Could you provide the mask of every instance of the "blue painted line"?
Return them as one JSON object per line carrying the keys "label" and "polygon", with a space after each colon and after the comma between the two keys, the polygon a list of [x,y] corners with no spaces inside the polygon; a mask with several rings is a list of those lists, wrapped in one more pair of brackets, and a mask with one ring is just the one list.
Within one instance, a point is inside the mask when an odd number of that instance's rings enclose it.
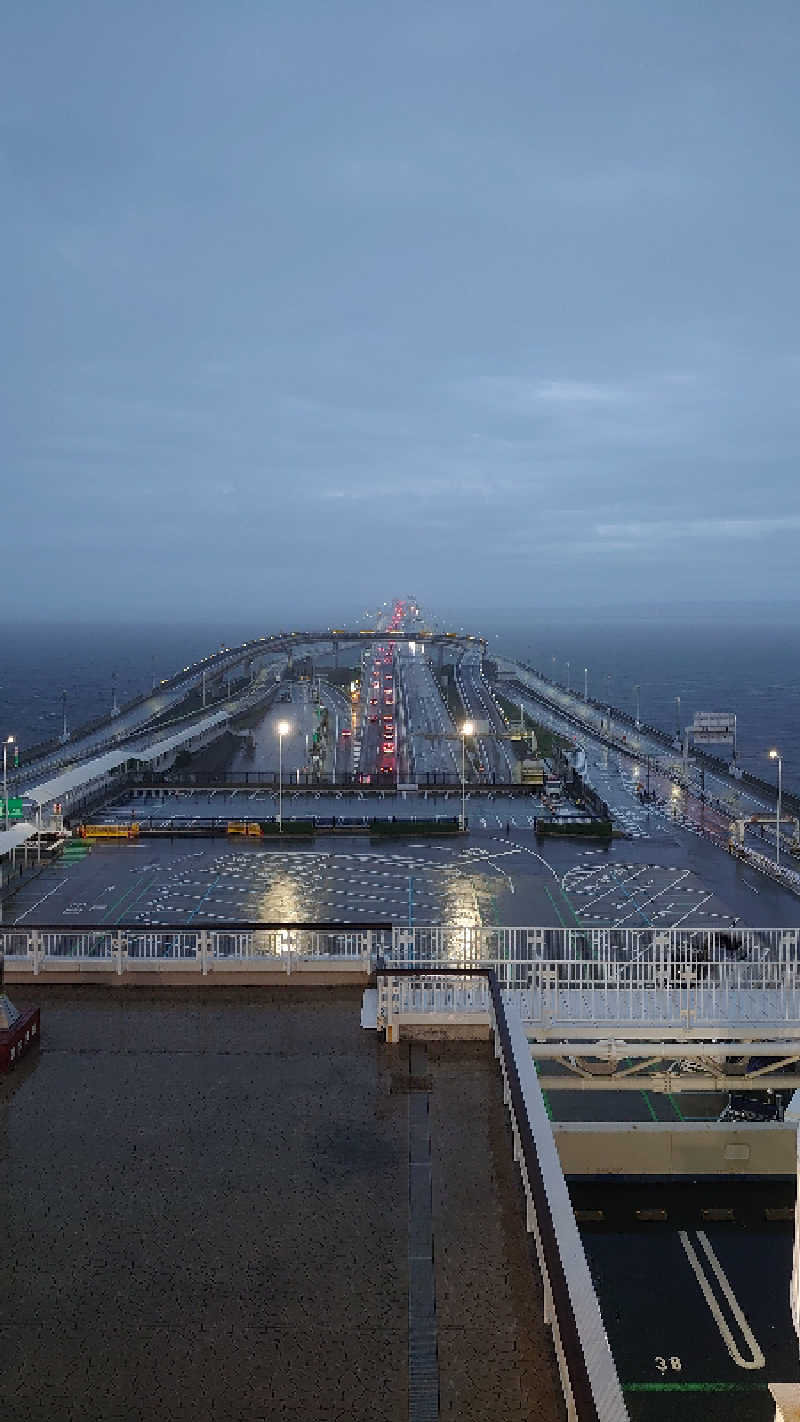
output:
{"label": "blue painted line", "polygon": [[188,924],[197,915],[203,903],[208,897],[211,892],[223,876],[225,871],[222,871],[212,882],[202,896],[193,910],[189,915],[186,921]]}

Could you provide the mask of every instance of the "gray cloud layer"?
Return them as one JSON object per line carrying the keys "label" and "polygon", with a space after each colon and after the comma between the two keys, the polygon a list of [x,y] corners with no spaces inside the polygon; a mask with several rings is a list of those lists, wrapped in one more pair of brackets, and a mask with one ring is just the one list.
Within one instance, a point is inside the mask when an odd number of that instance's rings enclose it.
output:
{"label": "gray cloud layer", "polygon": [[637,3],[366,4],[105,6],[93,0],[80,6],[7,7],[0,126],[4,274],[2,424],[6,591],[9,611],[63,609],[63,573],[71,607],[89,609],[105,579],[104,607],[183,616],[237,605],[343,609],[405,587],[427,601],[490,606],[652,598],[796,597],[798,399],[798,13],[794,3],[654,6]]}

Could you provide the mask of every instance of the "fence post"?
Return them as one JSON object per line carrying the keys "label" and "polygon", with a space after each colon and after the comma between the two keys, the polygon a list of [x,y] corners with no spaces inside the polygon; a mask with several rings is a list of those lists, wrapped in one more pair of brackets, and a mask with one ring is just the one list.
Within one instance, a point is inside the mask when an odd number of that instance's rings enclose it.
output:
{"label": "fence post", "polygon": [[123,934],[117,933],[116,935],[112,934],[111,943],[111,956],[112,966],[118,977],[123,974]]}
{"label": "fence post", "polygon": [[201,972],[202,976],[208,975],[209,971],[209,961],[210,957],[209,948],[209,933],[205,930],[201,930],[199,937]]}
{"label": "fence post", "polygon": [[292,930],[287,930],[287,943],[286,966],[287,976],[291,976],[292,966]]}
{"label": "fence post", "polygon": [[41,968],[43,959],[42,938],[42,934],[35,930],[30,934],[29,947],[29,953],[32,955],[34,976],[38,976]]}
{"label": "fence post", "polygon": [[365,941],[366,944],[364,958],[365,956],[365,967],[367,972],[370,972],[372,963],[373,941],[373,935],[372,930],[366,930]]}
{"label": "fence post", "polygon": [[394,1011],[395,989],[395,979],[387,977],[387,992],[386,1029],[386,1039],[387,1043],[395,1044],[399,1042],[399,1023],[396,1019]]}

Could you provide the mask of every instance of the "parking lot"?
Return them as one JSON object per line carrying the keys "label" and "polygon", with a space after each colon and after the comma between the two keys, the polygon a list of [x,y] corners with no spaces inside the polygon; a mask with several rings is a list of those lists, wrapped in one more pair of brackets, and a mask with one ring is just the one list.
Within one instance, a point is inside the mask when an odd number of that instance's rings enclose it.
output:
{"label": "parking lot", "polygon": [[606,925],[621,928],[654,927],[701,923],[722,928],[731,926],[736,918],[692,870],[684,866],[661,866],[650,863],[621,862],[599,863],[590,860],[575,867],[564,876],[564,889],[574,903],[581,923],[590,926]]}
{"label": "parking lot", "polygon": [[800,1352],[787,1301],[792,1264],[794,1181],[748,1182],[722,1179],[685,1184],[574,1184],[570,1190],[632,1422],[669,1422],[677,1416],[699,1422],[772,1422],[776,1412],[767,1383],[800,1381]]}

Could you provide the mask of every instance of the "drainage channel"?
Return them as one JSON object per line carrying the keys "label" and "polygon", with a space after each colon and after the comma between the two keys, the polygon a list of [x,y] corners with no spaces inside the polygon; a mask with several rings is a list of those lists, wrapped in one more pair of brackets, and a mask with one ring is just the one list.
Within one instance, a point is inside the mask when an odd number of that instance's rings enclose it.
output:
{"label": "drainage channel", "polygon": [[423,1043],[411,1043],[409,1051],[408,1135],[409,1169],[408,1254],[408,1354],[409,1422],[439,1422],[439,1380],[432,1216],[432,1177],[429,1082],[427,1049]]}

